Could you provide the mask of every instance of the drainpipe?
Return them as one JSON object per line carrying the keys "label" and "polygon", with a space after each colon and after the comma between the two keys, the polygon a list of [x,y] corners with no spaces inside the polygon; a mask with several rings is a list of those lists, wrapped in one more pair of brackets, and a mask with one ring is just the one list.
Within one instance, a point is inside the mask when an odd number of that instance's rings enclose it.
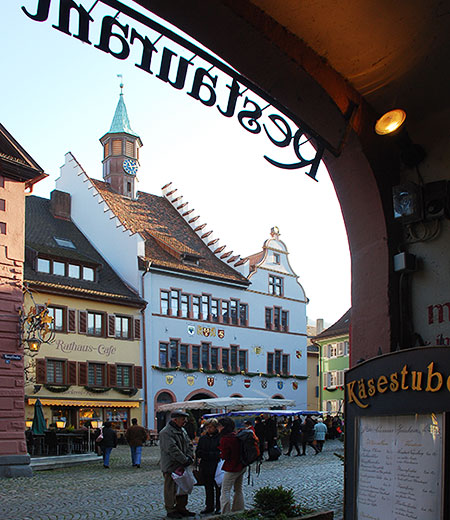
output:
{"label": "drainpipe", "polygon": [[[146,429],[150,428],[149,427],[148,422],[148,394],[147,371],[146,336],[146,311],[147,305],[141,310],[142,320],[143,344],[143,356],[144,388],[144,424]],[[151,265],[151,261],[148,261],[146,264],[145,270],[142,275],[141,282],[141,296],[145,301],[144,278],[149,271]]]}

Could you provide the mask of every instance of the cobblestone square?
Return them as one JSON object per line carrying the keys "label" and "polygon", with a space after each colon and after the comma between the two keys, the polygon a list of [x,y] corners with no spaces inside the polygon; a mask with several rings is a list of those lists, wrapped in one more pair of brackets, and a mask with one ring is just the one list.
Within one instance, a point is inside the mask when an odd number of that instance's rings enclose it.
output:
{"label": "cobblestone square", "polygon": [[[2,479],[0,494],[0,520],[6,520],[153,520],[165,518],[162,477],[158,464],[159,447],[144,447],[141,469],[136,469],[131,466],[129,446],[120,446],[112,452],[110,470],[103,469],[101,457],[95,462],[67,468],[35,472],[32,478]],[[253,474],[253,486],[248,484],[245,478],[244,490],[247,509],[251,505],[254,492],[260,487],[281,485],[293,489],[297,500],[303,505],[314,509],[335,511],[335,520],[342,520],[343,482],[343,467],[339,458],[333,453],[343,453],[343,443],[334,440],[326,442],[322,453],[315,456],[309,446],[305,457],[287,456],[282,455],[278,461],[264,461],[259,477]],[[189,499],[188,509],[199,513],[204,507],[204,487],[195,487]]]}

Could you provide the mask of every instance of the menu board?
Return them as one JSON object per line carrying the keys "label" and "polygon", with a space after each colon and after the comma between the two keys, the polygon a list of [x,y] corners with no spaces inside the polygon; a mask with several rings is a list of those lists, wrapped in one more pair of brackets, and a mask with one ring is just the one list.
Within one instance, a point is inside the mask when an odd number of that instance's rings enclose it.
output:
{"label": "menu board", "polygon": [[442,517],[443,444],[443,414],[421,414],[415,415],[384,417],[360,417],[358,432],[359,437],[357,459],[359,463],[357,469],[357,496],[356,503],[358,520],[436,520]]}

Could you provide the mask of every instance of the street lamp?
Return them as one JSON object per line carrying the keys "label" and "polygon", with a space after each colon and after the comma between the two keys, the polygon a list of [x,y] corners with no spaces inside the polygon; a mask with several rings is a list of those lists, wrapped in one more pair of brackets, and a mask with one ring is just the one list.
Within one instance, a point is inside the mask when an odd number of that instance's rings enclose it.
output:
{"label": "street lamp", "polygon": [[56,426],[58,429],[62,429],[65,428],[66,422],[63,420],[57,420],[56,422]]}
{"label": "street lamp", "polygon": [[30,339],[27,339],[26,341],[28,345],[29,350],[32,352],[38,352],[41,344],[41,341],[35,337],[34,336]]}

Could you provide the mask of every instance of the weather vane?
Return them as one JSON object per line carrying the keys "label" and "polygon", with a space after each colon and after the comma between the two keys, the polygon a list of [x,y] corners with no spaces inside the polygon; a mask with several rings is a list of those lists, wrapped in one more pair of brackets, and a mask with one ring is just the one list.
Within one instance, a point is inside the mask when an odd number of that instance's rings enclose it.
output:
{"label": "weather vane", "polygon": [[120,83],[121,95],[123,95],[123,86],[124,88],[123,79],[123,75],[121,74],[117,74],[117,77],[120,78]]}

